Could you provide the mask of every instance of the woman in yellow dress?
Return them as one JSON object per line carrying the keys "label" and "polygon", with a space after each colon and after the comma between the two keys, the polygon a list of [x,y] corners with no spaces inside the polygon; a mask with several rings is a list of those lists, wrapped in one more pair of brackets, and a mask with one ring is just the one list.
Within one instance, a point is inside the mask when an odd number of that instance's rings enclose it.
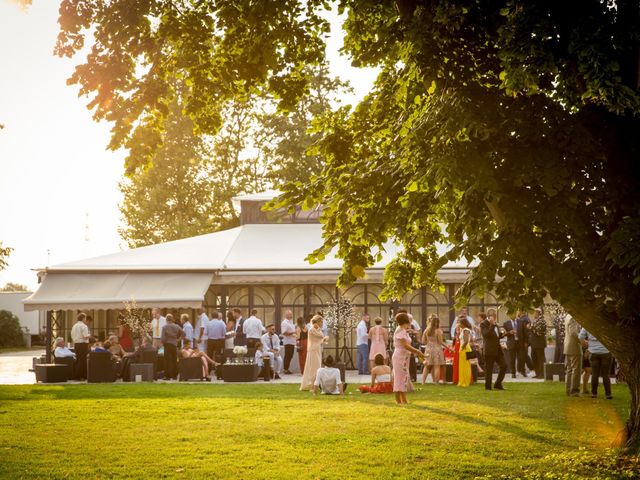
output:
{"label": "woman in yellow dress", "polygon": [[471,326],[469,322],[465,317],[459,320],[462,329],[460,335],[460,346],[458,362],[459,373],[458,380],[458,386],[467,387],[471,384],[472,378],[472,374],[471,365],[466,356],[466,353],[472,351],[471,346]]}

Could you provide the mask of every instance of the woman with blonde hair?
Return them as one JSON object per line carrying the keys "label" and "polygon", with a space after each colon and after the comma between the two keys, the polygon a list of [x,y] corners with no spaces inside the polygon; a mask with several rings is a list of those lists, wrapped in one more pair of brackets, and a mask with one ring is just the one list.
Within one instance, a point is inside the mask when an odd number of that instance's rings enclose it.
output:
{"label": "woman with blonde hair", "polygon": [[328,337],[324,335],[321,328],[323,323],[323,318],[319,315],[315,315],[311,320],[312,328],[308,329],[306,356],[303,377],[301,383],[300,390],[312,390],[318,369],[322,367],[322,343],[328,341]]}
{"label": "woman with blonde hair", "polygon": [[425,384],[430,370],[431,372],[433,383],[440,384],[441,366],[445,364],[444,353],[443,348],[446,348],[443,332],[440,328],[439,323],[439,318],[436,314],[431,314],[428,319],[427,323],[427,327],[423,333],[422,342],[425,346],[425,358],[421,384]]}

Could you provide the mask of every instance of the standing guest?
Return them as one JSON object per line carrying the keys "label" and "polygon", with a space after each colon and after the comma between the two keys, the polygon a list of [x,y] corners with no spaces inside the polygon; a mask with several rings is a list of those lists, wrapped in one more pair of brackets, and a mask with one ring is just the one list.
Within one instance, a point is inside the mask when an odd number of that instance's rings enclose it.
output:
{"label": "standing guest", "polygon": [[369,374],[369,338],[368,333],[369,315],[365,313],[362,317],[356,328],[357,365],[359,375]]}
{"label": "standing guest", "polygon": [[612,356],[608,349],[596,338],[592,335],[583,327],[578,336],[588,350],[590,355],[589,359],[591,366],[592,373],[591,378],[591,397],[596,399],[598,389],[599,377],[602,376],[606,399],[613,399],[612,395],[610,379],[610,372]]}
{"label": "standing guest", "polygon": [[554,363],[564,363],[564,351],[565,327],[565,319],[561,316],[556,315],[554,319],[555,338],[554,359]]}
{"label": "standing guest", "polygon": [[343,395],[346,387],[342,382],[340,372],[340,370],[334,367],[334,361],[332,356],[328,356],[325,360],[325,367],[318,368],[313,387],[313,394],[316,395],[320,389],[321,394],[336,395]]}
{"label": "standing guest", "polygon": [[411,326],[411,322],[407,313],[398,313],[395,318],[397,327],[394,333],[394,352],[392,357],[392,361],[394,376],[394,384],[393,389],[397,404],[407,404],[406,392],[412,390],[411,380],[409,374],[409,362],[412,354],[413,354],[424,360],[424,356],[422,352],[411,345],[411,339],[408,332]]}
{"label": "standing guest", "polygon": [[166,322],[161,331],[161,339],[164,350],[165,374],[165,379],[177,379],[178,372],[177,363],[177,350],[178,342],[184,333],[181,327],[174,323],[173,315],[167,313]]}
{"label": "standing guest", "polygon": [[387,356],[387,349],[389,333],[387,329],[382,326],[382,318],[377,316],[374,320],[375,326],[371,327],[368,334],[368,337],[370,341],[370,349],[369,354],[370,368],[372,368],[377,355],[381,355],[386,362]]}
{"label": "standing guest", "polygon": [[246,346],[246,337],[244,333],[244,324],[245,320],[242,316],[242,311],[238,308],[233,308],[232,312],[235,322],[235,329],[234,346]]}
{"label": "standing guest", "polygon": [[305,322],[304,317],[298,317],[296,321],[297,326],[296,327],[298,358],[301,374],[304,374],[304,370],[305,366],[307,351],[307,345],[308,331],[307,326]]}
{"label": "standing guest", "polygon": [[443,332],[440,328],[439,322],[439,318],[436,314],[431,314],[428,319],[427,323],[427,327],[424,332],[421,343],[425,344],[425,358],[422,376],[422,384],[425,384],[429,371],[431,372],[433,383],[440,384],[440,376],[441,366],[445,364],[443,348],[446,348],[446,344],[444,343]]}
{"label": "standing guest", "polygon": [[235,319],[232,317],[227,319],[225,339],[225,357],[230,356],[234,347],[235,331]]}
{"label": "standing guest", "polygon": [[281,323],[281,332],[283,337],[284,355],[284,374],[291,374],[290,365],[293,358],[296,346],[296,327],[293,322],[293,314],[291,310],[287,310]]}
{"label": "standing guest", "polygon": [[462,307],[457,317],[455,318],[450,326],[450,336],[455,339],[457,326],[459,322],[460,317],[465,317],[468,321],[471,326],[471,330],[476,324],[474,318],[468,314],[468,310],[467,307]]}
{"label": "standing guest", "polygon": [[516,378],[517,356],[516,340],[517,338],[517,327],[516,322],[515,317],[507,320],[503,323],[503,327],[505,331],[506,337],[506,343],[509,360],[509,370],[512,376],[512,378]]}
{"label": "standing guest", "polygon": [[207,327],[209,320],[204,307],[200,307],[199,311],[199,315],[196,321],[194,332],[194,340],[198,345],[198,349],[203,352],[207,351],[207,339],[208,341],[207,332]]}
{"label": "standing guest", "polygon": [[458,319],[458,323],[460,327],[460,338],[459,336],[460,346],[458,356],[458,386],[467,387],[472,383],[472,375],[471,364],[466,356],[468,352],[472,351],[471,345],[472,339],[472,327],[468,320],[465,316],[460,315]]}
{"label": "standing guest", "polygon": [[317,370],[322,366],[322,344],[328,340],[328,336],[323,335],[321,328],[324,319],[319,315],[315,315],[311,320],[312,328],[308,329],[308,334],[305,365],[300,390],[310,390],[314,386]]}
{"label": "standing guest", "polygon": [[589,395],[590,388],[589,387],[589,383],[591,378],[592,372],[590,360],[590,353],[583,343],[582,348],[583,352],[582,361],[582,395]]}
{"label": "standing guest", "polygon": [[[412,347],[419,350],[420,348],[421,329],[419,324],[410,313],[407,313],[410,321],[410,325],[407,331],[410,337],[412,343]],[[412,353],[409,360],[409,370],[410,378],[412,382],[417,382],[417,374],[416,361],[415,357]],[[403,312],[402,308],[399,313]],[[403,311],[406,313],[406,310]]]}
{"label": "standing guest", "polygon": [[456,320],[456,327],[453,331],[454,334],[453,339],[453,346],[454,352],[452,368],[453,369],[452,376],[452,383],[457,386],[459,379],[459,361],[460,341],[461,331],[460,320],[466,317],[459,317]]}
{"label": "standing guest", "polygon": [[211,359],[219,360],[220,356],[224,354],[225,342],[227,331],[227,327],[224,321],[220,318],[221,316],[219,312],[215,311],[212,314],[211,319],[207,324],[206,328],[207,342],[207,354]]}
{"label": "standing guest", "polygon": [[516,320],[516,352],[518,365],[518,369],[522,376],[526,377],[527,375],[525,367],[532,371],[533,369],[533,363],[528,353],[529,343],[530,320],[526,313],[518,310]]}
{"label": "standing guest", "polygon": [[497,390],[504,390],[502,382],[506,374],[507,368],[500,339],[504,336],[504,330],[501,331],[497,324],[497,311],[494,309],[488,309],[487,314],[481,313],[479,315],[481,321],[480,328],[484,343],[485,373],[485,390],[492,390],[493,364],[497,364],[499,368],[499,373],[493,388]]}
{"label": "standing guest", "polygon": [[77,321],[73,326],[70,333],[77,359],[77,368],[76,375],[78,379],[86,379],[87,369],[87,355],[89,351],[89,343],[90,335],[89,330],[85,322],[87,314],[81,313],[77,317]]}
{"label": "standing guest", "polygon": [[535,378],[544,379],[545,350],[546,346],[546,331],[547,329],[544,317],[540,308],[536,308],[534,311],[534,318],[531,327],[529,339],[531,348],[533,365],[536,374]]}
{"label": "standing guest", "polygon": [[182,341],[182,348],[192,348],[194,344],[194,330],[192,325],[188,314],[182,314],[180,318],[182,327],[184,334]]}
{"label": "standing guest", "polygon": [[54,351],[54,358],[67,358],[71,357],[76,359],[76,354],[67,347],[63,338],[58,336],[55,341],[56,347]]}
{"label": "standing guest", "polygon": [[118,331],[118,337],[119,343],[125,351],[130,352],[134,351],[134,346],[132,338],[131,331],[129,327],[121,316]]}
{"label": "standing guest", "polygon": [[244,321],[242,329],[243,333],[246,338],[246,344],[248,348],[253,348],[257,342],[260,342],[262,336],[265,332],[265,328],[261,320],[257,318],[258,310],[254,309],[251,312],[251,316]]}
{"label": "standing guest", "polygon": [[275,333],[275,325],[271,324],[266,327],[267,331],[261,338],[261,344],[263,348],[263,351],[268,352],[273,354],[273,360],[271,364],[275,373],[275,379],[280,379],[280,372],[282,371],[283,361],[281,354],[280,339]]}
{"label": "standing guest", "polygon": [[371,369],[371,385],[363,385],[358,388],[362,393],[393,393],[392,370],[388,365],[385,365],[385,357],[381,354],[377,354],[374,359],[375,366]]}
{"label": "standing guest", "polygon": [[582,360],[583,352],[579,337],[580,330],[580,326],[572,316],[567,314],[564,320],[564,340],[563,349],[565,364],[565,371],[566,393],[569,396],[580,396],[580,380],[582,368]]}
{"label": "standing guest", "polygon": [[209,378],[209,367],[215,367],[220,365],[205,353],[200,351],[197,344],[193,348],[190,343],[184,343],[180,353],[181,353],[181,358],[200,358],[202,363],[202,379],[206,379]]}
{"label": "standing guest", "polygon": [[162,334],[162,330],[166,323],[166,317],[162,316],[159,308],[154,308],[152,311],[152,317],[151,326],[153,342],[153,347],[159,348],[162,344],[162,340],[161,338]]}

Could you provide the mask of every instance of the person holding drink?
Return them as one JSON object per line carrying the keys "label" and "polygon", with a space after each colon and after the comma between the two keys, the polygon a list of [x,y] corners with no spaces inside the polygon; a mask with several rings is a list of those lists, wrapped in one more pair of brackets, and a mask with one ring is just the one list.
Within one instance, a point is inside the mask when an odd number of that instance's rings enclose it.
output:
{"label": "person holding drink", "polygon": [[412,342],[408,332],[411,327],[411,323],[408,314],[403,312],[397,314],[395,318],[397,326],[394,335],[394,350],[392,358],[393,372],[394,377],[393,382],[393,390],[395,394],[395,398],[398,405],[407,404],[406,392],[412,390],[411,381],[409,371],[409,364],[412,353],[424,361],[424,354],[418,349],[411,346]]}
{"label": "person holding drink", "polygon": [[505,336],[506,332],[504,328],[497,326],[497,311],[494,309],[489,309],[486,314],[480,312],[479,316],[481,320],[480,327],[484,341],[485,373],[485,390],[492,390],[493,364],[497,364],[499,368],[499,373],[493,388],[497,390],[504,390],[502,382],[506,374],[507,368],[500,339]]}

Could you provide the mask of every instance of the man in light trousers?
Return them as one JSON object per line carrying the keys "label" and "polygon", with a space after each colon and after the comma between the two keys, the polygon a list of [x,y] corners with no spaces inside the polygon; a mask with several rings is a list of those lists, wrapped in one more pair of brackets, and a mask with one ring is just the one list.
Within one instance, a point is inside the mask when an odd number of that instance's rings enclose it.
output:
{"label": "man in light trousers", "polygon": [[565,325],[564,350],[565,358],[565,372],[566,394],[570,396],[580,397],[580,382],[582,370],[582,358],[583,354],[580,339],[579,340],[580,325],[569,314],[564,319]]}

